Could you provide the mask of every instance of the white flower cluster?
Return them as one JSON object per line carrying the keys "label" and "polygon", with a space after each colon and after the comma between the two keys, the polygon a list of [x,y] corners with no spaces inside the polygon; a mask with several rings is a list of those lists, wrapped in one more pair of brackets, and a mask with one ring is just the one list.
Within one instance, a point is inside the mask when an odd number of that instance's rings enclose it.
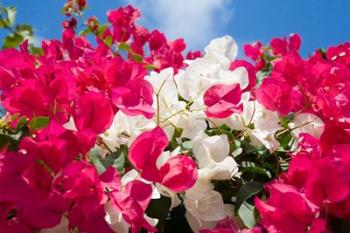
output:
{"label": "white flower cluster", "polygon": [[[163,70],[159,73],[153,72],[145,79],[152,84],[154,91],[154,108],[156,113],[153,119],[146,119],[140,116],[127,116],[120,110],[116,115],[112,125],[101,137],[108,148],[117,148],[123,145],[130,145],[140,133],[152,129],[157,125],[163,128],[167,135],[169,140],[173,140],[175,131],[180,129],[181,135],[176,136],[175,141],[180,142],[185,138],[191,145],[191,149],[198,166],[198,179],[194,186],[183,194],[181,198],[187,211],[186,217],[192,229],[196,232],[201,228],[214,228],[217,222],[228,217],[233,218],[233,205],[225,204],[220,193],[214,190],[212,180],[228,180],[239,175],[238,166],[234,158],[240,151],[230,151],[230,143],[228,138],[225,134],[212,136],[206,134],[207,128],[213,128],[226,124],[230,129],[242,132],[242,136],[250,137],[250,143],[256,146],[264,146],[271,152],[279,148],[279,143],[275,137],[276,132],[281,129],[279,113],[267,110],[246,92],[242,94],[241,102],[244,110],[240,113],[235,113],[226,118],[208,118],[204,111],[206,107],[203,100],[204,93],[211,86],[217,84],[231,84],[238,83],[243,91],[249,84],[248,71],[243,67],[239,67],[233,70],[229,69],[231,62],[235,60],[237,55],[237,44],[229,35],[212,40],[205,50],[204,56],[192,61],[186,61],[187,67],[175,74],[171,68]],[[289,127],[297,129],[293,132],[296,136],[301,132],[307,132],[318,137],[323,129],[323,122],[314,115],[304,113],[295,117]],[[110,212],[107,205],[108,220],[118,233],[128,232],[128,227],[119,214]],[[172,207],[179,205],[181,201],[177,194],[160,185],[153,187],[154,191],[153,198],[159,198],[160,194],[168,196],[172,199]],[[159,166],[173,154],[178,154],[179,148],[172,152],[164,152],[157,162]],[[123,181],[135,178],[138,174],[134,169],[123,175]],[[102,156],[108,152],[100,146],[99,150]],[[151,223],[156,224],[154,220],[147,218]],[[309,125],[308,122],[317,122]]]}

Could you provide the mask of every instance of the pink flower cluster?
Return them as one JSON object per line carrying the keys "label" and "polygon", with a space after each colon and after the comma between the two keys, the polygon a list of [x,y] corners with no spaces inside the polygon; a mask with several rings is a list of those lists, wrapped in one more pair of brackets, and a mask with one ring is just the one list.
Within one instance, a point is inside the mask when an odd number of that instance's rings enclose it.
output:
{"label": "pink flower cluster", "polygon": [[[54,227],[60,223],[63,218],[68,218],[70,230],[77,229],[81,232],[113,232],[105,218],[106,214],[105,205],[110,202],[113,211],[120,213],[125,221],[130,225],[133,233],[139,232],[142,227],[154,233],[157,229],[144,219],[144,214],[152,195],[153,183],[159,183],[176,192],[181,192],[191,187],[196,180],[197,174],[196,164],[189,156],[181,155],[170,158],[158,169],[155,163],[169,142],[163,130],[159,127],[139,135],[130,148],[129,156],[131,165],[141,172],[141,177],[122,185],[120,173],[112,166],[100,175],[92,162],[90,150],[96,145],[97,135],[106,131],[111,125],[115,115],[119,110],[129,116],[141,115],[147,118],[152,118],[154,114],[153,103],[153,86],[143,78],[147,73],[147,66],[151,65],[158,69],[169,67],[176,69],[184,66],[182,53],[186,47],[183,40],[168,41],[162,33],[156,30],[151,32],[135,24],[135,20],[140,16],[139,11],[130,6],[108,12],[108,18],[112,28],[106,28],[97,39],[96,48],[84,37],[75,35],[76,20],[73,18],[63,24],[64,28],[62,40],[42,41],[42,55],[36,56],[29,53],[28,43],[24,41],[19,51],[15,49],[7,49],[0,52],[0,84],[2,105],[13,118],[7,119],[13,128],[20,123],[21,119],[34,120],[38,117],[49,117],[49,124],[42,129],[30,128],[28,134],[24,135],[15,151],[5,147],[0,156],[0,203],[1,209],[0,232],[26,233],[37,232],[41,229]],[[113,48],[122,44],[130,46],[125,57]],[[71,118],[77,129],[69,129],[65,126]],[[111,45],[107,45],[105,40],[109,35],[112,39]],[[79,1],[79,8],[83,8],[86,1]],[[150,54],[144,53],[149,48]],[[137,54],[140,60],[134,58]]]}
{"label": "pink flower cluster", "polygon": [[[324,130],[319,139],[306,133],[299,135],[298,151],[291,154],[291,160],[288,171],[279,178],[265,186],[269,196],[265,202],[257,197],[255,204],[261,215],[262,219],[261,224],[270,232],[307,232],[318,233],[330,231],[330,220],[333,216],[350,221],[350,177],[348,173],[350,167],[349,140],[350,120],[349,116],[350,104],[349,98],[350,56],[350,44],[346,43],[335,47],[330,48],[326,51],[318,51],[307,60],[302,59],[298,52],[300,44],[300,39],[296,34],[287,39],[272,39],[270,48],[275,58],[272,62],[273,67],[268,77],[264,78],[256,93],[256,99],[269,110],[276,111],[283,116],[293,113],[297,114],[303,112],[312,113],[320,117],[325,124]],[[246,52],[248,56],[256,61],[256,67],[260,67],[262,56],[266,56],[266,53],[258,43],[246,47]]]}

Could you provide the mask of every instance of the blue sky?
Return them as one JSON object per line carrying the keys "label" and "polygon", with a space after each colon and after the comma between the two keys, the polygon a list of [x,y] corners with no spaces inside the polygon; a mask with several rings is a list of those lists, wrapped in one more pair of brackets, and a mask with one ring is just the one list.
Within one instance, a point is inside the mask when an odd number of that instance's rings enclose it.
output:
{"label": "blue sky", "polygon": [[[278,36],[285,36],[296,31],[303,37],[302,54],[307,55],[317,48],[326,47],[350,40],[350,0],[344,0],[224,0],[89,0],[91,8],[86,15],[95,15],[102,21],[106,20],[106,11],[131,2],[141,9],[144,16],[140,23],[149,28],[158,28],[166,33],[171,38],[184,37],[188,44],[190,49],[203,49],[210,39],[227,34],[235,37],[241,49],[244,43],[260,40],[266,43],[272,38]],[[18,9],[17,23],[28,23],[34,26],[39,39],[60,38],[61,28],[60,23],[64,18],[59,12],[65,0],[0,0],[3,5],[13,5]],[[0,33],[1,40],[5,33]]]}

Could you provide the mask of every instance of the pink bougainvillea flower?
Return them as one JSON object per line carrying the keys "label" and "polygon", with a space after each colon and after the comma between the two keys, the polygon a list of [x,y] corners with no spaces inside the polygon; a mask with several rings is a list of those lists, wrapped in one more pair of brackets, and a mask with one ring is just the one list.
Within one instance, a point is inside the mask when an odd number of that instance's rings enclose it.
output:
{"label": "pink bougainvillea flower", "polygon": [[108,63],[105,68],[104,71],[105,78],[107,79],[112,88],[127,86],[128,82],[135,80],[142,80],[147,73],[146,69],[141,65],[137,63],[133,62],[127,62],[123,60],[119,57],[117,57]]}
{"label": "pink bougainvillea flower", "polygon": [[26,83],[22,86],[17,87],[11,90],[10,97],[5,99],[2,103],[5,108],[8,111],[13,114],[18,113],[22,116],[26,116],[30,118],[34,116],[44,116],[49,114],[49,110],[42,92],[38,92],[38,88],[36,82],[32,81]]}
{"label": "pink bougainvillea flower", "polygon": [[124,42],[128,40],[135,26],[134,23],[136,19],[140,17],[140,11],[132,6],[130,5],[129,5],[125,7],[121,7],[115,10],[108,11],[107,15],[108,17],[109,22],[112,24],[113,28],[113,39],[116,41],[120,42]]}
{"label": "pink bougainvillea flower", "polygon": [[75,155],[68,154],[66,150],[67,143],[63,140],[58,139],[54,140],[47,141],[37,142],[27,136],[26,138],[21,141],[20,148],[25,150],[28,155],[40,161],[44,162],[46,166],[47,166],[56,174],[61,170],[63,166],[72,161]]}
{"label": "pink bougainvillea flower", "polygon": [[129,160],[134,166],[137,170],[141,171],[141,175],[144,179],[157,182],[161,181],[159,174],[159,170],[156,165],[157,160],[162,153],[164,149],[165,149],[169,142],[167,137],[163,130],[159,127],[157,127],[151,131],[144,132],[139,135],[130,146],[129,155]]}
{"label": "pink bougainvillea flower", "polygon": [[163,185],[176,192],[182,192],[192,187],[197,179],[197,170],[195,162],[187,156],[183,155],[179,155],[169,158],[159,169],[157,166],[157,161],[165,149],[169,142],[165,132],[159,127],[157,127],[151,131],[144,132],[139,135],[132,144],[129,151],[129,160],[137,170],[141,171],[141,177],[149,181],[161,183]]}
{"label": "pink bougainvillea flower", "polygon": [[194,59],[199,58],[203,56],[203,53],[200,51],[189,51],[186,56],[186,59],[191,60],[196,60]]}
{"label": "pink bougainvillea flower", "polygon": [[155,232],[158,230],[154,227],[146,220],[144,215],[147,207],[151,199],[152,193],[152,189],[151,185],[138,180],[134,180],[129,182],[128,182],[123,192],[112,192],[111,195],[112,204],[122,215],[125,221],[130,224],[131,230],[132,233],[137,233],[143,228],[150,232]]}
{"label": "pink bougainvillea flower", "polygon": [[111,105],[110,101],[100,93],[89,92],[78,97],[75,103],[73,115],[74,121],[76,126],[78,130],[90,129],[97,134],[102,133],[108,129],[112,123],[114,116],[114,112]]}
{"label": "pink bougainvillea flower", "polygon": [[331,124],[326,124],[326,126],[320,138],[320,146],[322,150],[322,152],[327,153],[331,151],[335,145],[343,145],[350,144],[350,124],[346,123],[339,123],[335,124],[329,123]]}
{"label": "pink bougainvillea flower", "polygon": [[151,32],[149,40],[149,46],[151,50],[158,50],[162,47],[166,46],[167,44],[167,40],[164,34],[158,31],[159,30],[155,30]]}
{"label": "pink bougainvillea flower", "polygon": [[155,30],[150,33],[149,42],[149,47],[151,51],[151,56],[144,59],[155,66],[156,70],[160,70],[169,67],[173,67],[175,74],[179,68],[183,67],[183,61],[184,59],[182,53],[185,50],[186,46],[183,40],[179,39],[172,41],[168,41],[164,34],[158,31],[159,30]]}
{"label": "pink bougainvillea flower", "polygon": [[299,34],[294,33],[290,35],[289,38],[288,43],[289,41],[289,49],[293,51],[297,51],[299,50],[301,45],[302,39]]}
{"label": "pink bougainvillea flower", "polygon": [[289,38],[273,38],[270,43],[270,45],[272,48],[273,53],[276,55],[284,55],[289,52],[296,52],[300,49],[301,41],[301,37],[297,34],[291,34]]}
{"label": "pink bougainvillea flower", "polygon": [[131,47],[134,52],[142,56],[146,55],[145,54],[145,52],[143,48],[148,41],[149,39],[150,34],[148,30],[145,28],[141,26],[137,25],[135,25],[135,30],[134,30],[132,35],[134,40],[131,44]]}
{"label": "pink bougainvillea flower", "polygon": [[234,113],[242,112],[243,106],[241,103],[241,98],[242,92],[238,83],[232,84],[216,84],[208,88],[204,94],[204,103],[208,108],[204,111],[208,117],[219,118],[225,118],[229,116]]}
{"label": "pink bougainvillea flower", "polygon": [[287,53],[287,42],[285,38],[282,39],[278,38],[273,38],[270,43],[270,45],[272,48],[274,54],[276,55],[281,54],[279,55],[283,55]]}
{"label": "pink bougainvillea flower", "polygon": [[[267,228],[273,228],[276,232],[293,233],[301,233],[305,232],[312,223],[316,215],[318,209],[316,206],[306,199],[305,195],[292,186],[284,184],[274,183],[267,186],[270,192],[270,195],[266,202],[262,202],[260,199],[256,198],[255,205],[262,217],[262,221],[263,225]],[[293,225],[293,228],[289,227]]]}
{"label": "pink bougainvillea flower", "polygon": [[112,191],[119,191],[121,188],[121,177],[117,170],[114,167],[110,166],[100,175],[100,179],[103,187],[104,187],[105,190]]}
{"label": "pink bougainvillea flower", "polygon": [[19,153],[7,153],[0,155],[0,164],[1,168],[0,179],[0,184],[2,188],[0,192],[0,206],[6,205],[7,207],[1,215],[5,214],[5,218],[0,220],[0,229],[7,226],[10,229],[25,229],[21,227],[26,227],[37,230],[41,228],[53,227],[59,223],[62,213],[66,211],[68,206],[61,197],[51,192],[51,185],[52,177],[42,164],[37,163],[25,154]]}
{"label": "pink bougainvillea flower", "polygon": [[152,108],[153,98],[153,88],[151,84],[145,80],[137,80],[129,82],[127,86],[118,88],[114,88],[112,92],[112,100],[115,106],[119,108],[123,112],[127,115],[133,116],[138,115],[142,115],[148,118],[152,118],[154,115],[154,109]]}
{"label": "pink bougainvillea flower", "polygon": [[250,44],[248,44],[244,45],[244,49],[245,55],[254,61],[260,60],[263,55],[263,51],[262,44],[260,41]]}
{"label": "pink bougainvillea flower", "polygon": [[266,78],[257,90],[256,93],[257,100],[265,107],[269,110],[276,111],[282,115],[286,115],[291,112],[296,112],[300,110],[303,106],[303,97],[300,92],[289,85],[285,81],[278,78]]}
{"label": "pink bougainvillea flower", "polygon": [[[305,194],[311,201],[321,207],[324,203],[336,203],[342,201],[350,195],[350,189],[349,182],[341,171],[341,164],[335,161],[330,157],[325,157],[315,162],[314,162],[308,173],[308,177],[305,186]],[[326,173],[324,171],[330,171]]]}
{"label": "pink bougainvillea flower", "polygon": [[345,43],[335,46],[329,48],[326,53],[327,60],[331,61],[334,64],[340,64],[344,65],[349,68],[350,66],[350,44],[349,42],[345,42]]}
{"label": "pink bougainvillea flower", "polygon": [[185,155],[178,155],[171,158],[164,164],[160,168],[159,172],[161,179],[161,184],[172,190],[176,192],[182,192],[192,187],[195,183],[197,179],[198,173],[197,175],[196,163],[192,159]]}
{"label": "pink bougainvillea flower", "polygon": [[201,229],[200,228],[199,233],[232,233],[241,232],[237,223],[236,223],[231,219],[228,217],[225,218],[225,219],[218,221],[214,229]]}
{"label": "pink bougainvillea flower", "polygon": [[122,215],[124,219],[131,227],[131,231],[137,233],[139,232],[141,228],[145,228],[150,232],[154,232],[157,230],[145,220],[145,212],[148,205],[151,199],[152,195],[152,186],[143,182],[139,180],[133,180],[129,182],[122,188],[121,178],[119,174],[115,168],[109,167],[100,177],[101,183],[105,190],[107,190],[107,195],[109,199],[109,203],[113,211],[117,213]]}
{"label": "pink bougainvillea flower", "polygon": [[327,226],[327,222],[326,220],[321,218],[318,218],[314,220],[310,228],[309,232],[312,233],[327,233],[328,231]]}
{"label": "pink bougainvillea flower", "polygon": [[113,104],[126,114],[131,116],[138,115],[143,115],[147,118],[153,117],[154,111],[152,107],[153,101],[153,88],[151,84],[144,79],[146,72],[145,68],[139,64],[135,63],[128,63],[119,58],[110,63],[105,69],[105,75],[111,86],[112,97],[111,95]]}
{"label": "pink bougainvillea flower", "polygon": [[58,190],[63,193],[64,197],[74,200],[78,200],[87,197],[94,196],[96,195],[100,201],[103,199],[103,190],[101,185],[99,181],[99,177],[97,173],[96,168],[92,165],[86,162],[82,161],[74,161],[66,166],[63,170],[60,177],[57,178],[56,182]]}
{"label": "pink bougainvillea flower", "polygon": [[256,227],[249,229],[240,229],[240,224],[236,222],[228,217],[225,218],[225,219],[218,221],[215,228],[213,229],[203,229],[199,230],[199,233],[239,233],[263,233],[262,228],[258,227]]}
{"label": "pink bougainvillea flower", "polygon": [[232,71],[239,67],[243,67],[248,71],[249,83],[248,87],[243,90],[243,91],[248,90],[255,89],[256,83],[257,82],[256,77],[255,69],[253,65],[252,65],[248,62],[244,60],[236,60],[232,62],[230,66],[230,70],[232,70]]}
{"label": "pink bougainvillea flower", "polygon": [[[308,77],[308,65],[301,57],[300,55],[292,53],[293,54],[288,54],[284,55],[281,59],[276,62],[274,66],[273,73],[271,76],[272,78],[273,76],[277,77],[280,75],[287,83],[293,87],[294,86],[300,84],[306,84],[310,81]],[[308,90],[309,86],[305,85],[304,89]]]}
{"label": "pink bougainvillea flower", "polygon": [[108,198],[105,196],[103,186],[98,175],[95,167],[91,164],[81,161],[74,161],[65,167],[60,176],[54,182],[57,192],[61,193],[66,200],[73,202],[68,212],[69,226],[72,227],[77,226],[79,230],[90,233],[98,231],[109,233],[113,232],[105,220],[105,216],[104,205]]}

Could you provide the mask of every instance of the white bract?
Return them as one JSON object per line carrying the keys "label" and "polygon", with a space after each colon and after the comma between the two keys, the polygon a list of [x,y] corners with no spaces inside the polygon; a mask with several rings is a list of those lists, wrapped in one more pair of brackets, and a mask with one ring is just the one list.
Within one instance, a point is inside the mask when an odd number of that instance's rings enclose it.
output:
{"label": "white bract", "polygon": [[275,138],[275,134],[281,127],[279,124],[279,116],[277,112],[270,111],[265,108],[255,100],[249,100],[245,99],[243,103],[243,113],[235,113],[228,117],[223,119],[218,119],[214,118],[210,120],[215,124],[219,126],[224,124],[232,129],[245,132],[245,134],[250,136],[251,142],[253,145],[260,146],[264,146],[271,151],[276,150],[279,146],[279,142]]}
{"label": "white bract", "polygon": [[237,56],[237,43],[229,36],[225,36],[221,38],[215,39],[206,47],[204,56],[190,63],[188,67],[182,72],[175,76],[175,80],[177,84],[179,93],[185,100],[195,102],[193,101],[201,100],[205,91],[212,85],[220,83],[226,84],[239,83],[242,89],[248,85],[248,74],[245,68],[241,67],[232,71],[228,70],[231,63]]}
{"label": "white bract", "polygon": [[226,135],[215,136],[209,137],[204,135],[204,138],[200,138],[195,141],[193,147],[193,153],[197,160],[199,169],[198,172],[198,179],[194,186],[186,192],[184,203],[188,212],[188,221],[196,222],[200,225],[205,223],[222,220],[227,216],[224,210],[224,203],[221,194],[213,190],[211,183],[212,180],[222,180],[229,179],[238,173],[238,166],[233,158],[229,155],[230,149],[228,140]]}
{"label": "white bract", "polygon": [[151,120],[147,119],[142,116],[129,116],[125,115],[121,110],[115,116],[112,124],[109,129],[99,136],[103,139],[103,140],[106,145],[112,150],[114,150],[121,145],[130,145],[135,138],[141,133],[145,131],[153,129],[157,125]]}
{"label": "white bract", "polygon": [[292,132],[294,135],[299,136],[300,133],[307,133],[315,137],[319,138],[322,133],[324,129],[324,124],[322,120],[320,118],[313,114],[309,113],[301,113],[296,115],[291,123],[289,123],[289,127],[293,129]]}

